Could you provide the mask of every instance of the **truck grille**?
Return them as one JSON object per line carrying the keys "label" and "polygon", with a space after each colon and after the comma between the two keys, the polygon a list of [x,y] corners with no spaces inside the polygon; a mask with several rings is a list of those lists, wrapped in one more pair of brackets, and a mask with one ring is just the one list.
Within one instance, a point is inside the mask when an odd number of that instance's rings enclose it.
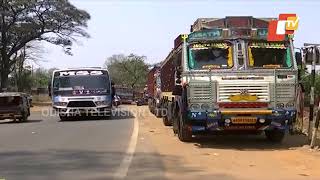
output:
{"label": "truck grille", "polygon": [[[276,95],[276,97],[273,91],[271,91],[271,95],[273,103],[274,102],[288,102],[293,100],[296,95],[295,94],[295,84],[279,84],[281,83],[277,84],[275,91]],[[273,87],[274,89],[274,86]]]}
{"label": "truck grille", "polygon": [[96,107],[96,106],[93,101],[71,101],[68,103],[68,107]]}
{"label": "truck grille", "polygon": [[207,102],[208,100],[212,101],[216,101],[216,92],[215,83],[203,82],[199,82],[195,83],[190,83],[189,86],[188,91],[189,89],[189,94],[188,96],[190,101],[202,102]]}
{"label": "truck grille", "polygon": [[255,95],[257,95],[258,98],[258,102],[268,102],[270,101],[269,90],[269,84],[257,84],[253,85],[241,84],[219,84],[218,91],[218,102],[230,102],[229,96],[239,94],[245,90],[250,94]]}

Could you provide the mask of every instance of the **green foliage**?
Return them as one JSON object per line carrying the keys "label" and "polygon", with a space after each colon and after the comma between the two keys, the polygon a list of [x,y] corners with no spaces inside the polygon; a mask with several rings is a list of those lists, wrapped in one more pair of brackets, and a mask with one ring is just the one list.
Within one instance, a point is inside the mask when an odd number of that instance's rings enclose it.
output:
{"label": "green foliage", "polygon": [[89,37],[89,34],[84,30],[87,26],[87,22],[90,18],[90,16],[86,11],[78,9],[67,0],[7,0],[5,1],[0,1],[0,35],[1,39],[0,44],[0,71],[1,87],[4,88],[7,86],[7,80],[12,68],[16,62],[15,55],[19,55],[19,51],[26,46],[27,43],[38,41],[46,41],[50,43],[64,47],[64,51],[68,54],[72,54],[70,53],[72,43],[81,37]]}
{"label": "green foliage", "polygon": [[[311,80],[311,74],[306,74],[306,75],[302,77],[302,84],[304,85],[306,98],[308,98],[310,94]],[[319,98],[320,96],[320,74],[317,74],[315,80],[315,92],[316,98]]]}
{"label": "green foliage", "polygon": [[130,87],[132,88],[144,86],[146,82],[148,70],[148,66],[145,62],[146,57],[144,56],[140,56],[133,54],[128,55],[130,56],[126,56],[122,54],[118,54],[120,55],[114,55],[108,58],[106,62],[105,61],[105,65],[109,71],[111,77],[115,84]]}
{"label": "green foliage", "polygon": [[50,81],[50,77],[51,75],[48,70],[39,68],[39,70],[38,68],[35,72],[34,71],[32,76],[33,84],[32,82],[33,86],[33,87],[37,87],[46,88],[48,85]]}
{"label": "green foliage", "polygon": [[47,88],[49,83],[51,79],[51,74],[50,70],[39,68],[33,71],[31,67],[30,66],[26,66],[21,69],[20,69],[15,70],[12,74],[11,72],[10,85],[11,89],[15,89],[15,91],[24,92],[30,92],[32,88]]}

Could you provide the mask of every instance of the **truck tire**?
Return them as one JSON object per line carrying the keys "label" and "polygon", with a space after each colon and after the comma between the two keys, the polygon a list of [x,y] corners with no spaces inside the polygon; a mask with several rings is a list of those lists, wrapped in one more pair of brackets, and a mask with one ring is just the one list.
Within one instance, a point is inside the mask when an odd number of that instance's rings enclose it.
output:
{"label": "truck tire", "polygon": [[28,118],[28,113],[26,112],[22,112],[22,116],[23,117],[19,118],[19,122],[27,122]]}
{"label": "truck tire", "polygon": [[157,118],[161,118],[162,116],[162,109],[160,108],[155,108],[155,114]]}
{"label": "truck tire", "polygon": [[168,116],[164,116],[162,117],[164,125],[166,126],[170,126],[173,124],[171,123],[173,122],[169,121]]}
{"label": "truck tire", "polygon": [[285,136],[285,132],[284,130],[280,130],[274,129],[276,130],[267,130],[266,129],[265,134],[267,138],[267,139],[273,142],[278,143],[282,142]]}
{"label": "truck tire", "polygon": [[180,141],[184,142],[188,142],[192,141],[192,133],[189,131],[188,131],[187,127],[184,122],[181,114],[179,112],[179,118],[178,133],[178,137]]}
{"label": "truck tire", "polygon": [[171,103],[168,103],[168,112],[167,110],[168,119],[172,126],[173,122],[174,112],[173,114],[174,110],[173,103],[169,102]]}
{"label": "truck tire", "polygon": [[172,116],[172,127],[174,135],[177,135],[178,133],[178,131],[179,125],[178,125],[180,120],[178,116],[178,115],[180,112],[179,113],[179,108],[176,103],[175,104],[171,104],[173,105]]}
{"label": "truck tire", "polygon": [[60,121],[65,121],[69,120],[69,117],[66,115],[59,115]]}
{"label": "truck tire", "polygon": [[163,116],[163,122],[165,126],[172,126],[173,122],[172,117],[172,103],[168,103],[168,105],[166,109],[165,116]]}

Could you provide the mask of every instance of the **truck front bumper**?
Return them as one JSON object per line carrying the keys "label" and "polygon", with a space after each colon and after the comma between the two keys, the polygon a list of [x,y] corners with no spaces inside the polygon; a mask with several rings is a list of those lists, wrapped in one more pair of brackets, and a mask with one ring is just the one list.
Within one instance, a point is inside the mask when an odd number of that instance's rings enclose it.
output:
{"label": "truck front bumper", "polygon": [[1,113],[0,116],[0,120],[11,119],[17,119],[22,118],[22,115],[19,113]]}
{"label": "truck front bumper", "polygon": [[[291,127],[296,118],[296,109],[233,109],[225,109],[223,110],[215,110],[211,112],[196,112],[190,111],[188,112],[187,121],[189,126],[193,133],[201,132],[206,131],[224,131],[233,130],[238,131],[245,130],[258,131],[278,129],[281,130],[285,130]],[[234,122],[234,119],[240,119],[245,121]],[[252,122],[245,122],[249,119]]]}
{"label": "truck front bumper", "polygon": [[61,116],[111,116],[111,111],[112,113],[111,106],[106,106],[104,107],[71,107],[53,107],[59,114]]}

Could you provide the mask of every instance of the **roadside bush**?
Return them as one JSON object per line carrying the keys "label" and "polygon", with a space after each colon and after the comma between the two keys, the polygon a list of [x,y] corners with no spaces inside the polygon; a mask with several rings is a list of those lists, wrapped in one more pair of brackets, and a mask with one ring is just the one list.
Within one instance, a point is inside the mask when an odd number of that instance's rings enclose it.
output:
{"label": "roadside bush", "polygon": [[[306,74],[303,78],[302,76],[302,83],[305,89],[305,105],[308,105],[310,101],[310,94],[311,80],[311,76],[310,74]],[[320,74],[317,74],[315,80],[315,94],[316,102],[319,101],[320,95]]]}

